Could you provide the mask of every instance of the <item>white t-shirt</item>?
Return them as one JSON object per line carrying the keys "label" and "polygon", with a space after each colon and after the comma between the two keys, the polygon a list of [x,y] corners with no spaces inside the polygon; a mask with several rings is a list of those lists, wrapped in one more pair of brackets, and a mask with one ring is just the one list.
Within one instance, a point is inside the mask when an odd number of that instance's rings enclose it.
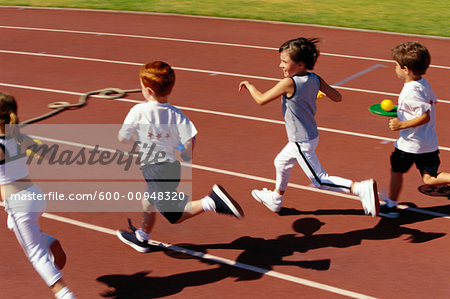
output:
{"label": "white t-shirt", "polygon": [[167,103],[161,103],[150,101],[133,106],[126,117],[120,130],[119,135],[128,140],[132,138],[133,134],[136,133],[136,140],[139,146],[139,152],[141,155],[141,165],[152,164],[165,161],[175,162],[175,151],[178,146],[185,143],[196,135],[197,131],[193,123],[177,108]]}
{"label": "white t-shirt", "polygon": [[438,150],[438,144],[437,135],[435,131],[435,106],[437,97],[432,90],[430,85],[423,77],[419,80],[405,83],[403,88],[399,96],[398,105],[397,116],[400,121],[409,120],[420,116],[429,111],[430,121],[426,124],[415,127],[400,130],[400,136],[393,145],[404,152],[413,153],[426,153]]}

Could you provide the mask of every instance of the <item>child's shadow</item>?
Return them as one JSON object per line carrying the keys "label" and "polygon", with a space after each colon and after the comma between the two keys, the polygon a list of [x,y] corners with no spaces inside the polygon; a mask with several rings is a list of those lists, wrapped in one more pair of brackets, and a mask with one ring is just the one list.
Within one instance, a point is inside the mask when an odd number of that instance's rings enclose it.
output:
{"label": "child's shadow", "polygon": [[124,275],[120,274],[112,275],[106,275],[98,277],[97,281],[102,282],[112,289],[107,290],[101,294],[102,297],[118,299],[143,299],[164,297],[174,295],[180,292],[186,287],[195,286],[199,286],[216,282],[231,276],[240,275],[236,272],[242,272],[242,270],[220,264],[219,263],[217,268],[180,273],[168,276],[147,276],[151,271],[140,272],[130,275]]}
{"label": "child's shadow", "polygon": [[450,185],[440,185],[434,186],[426,185],[422,185],[418,187],[419,192],[420,192],[426,195],[431,196],[438,197],[436,196],[448,197],[446,198],[450,199]]}
{"label": "child's shadow", "polygon": [[[400,216],[397,222],[399,225],[404,224],[411,223],[428,220],[435,218],[443,217],[441,215],[450,215],[450,205],[446,205],[426,207],[418,208],[422,211],[412,210],[399,210]],[[361,209],[323,209],[312,211],[299,210],[295,208],[290,208],[284,207],[277,213],[281,216],[311,215],[359,215],[367,217]],[[422,193],[432,196],[448,196],[450,199],[450,192],[448,195],[444,189],[437,189],[441,191],[432,194],[430,193],[424,193],[429,191],[425,191]],[[417,206],[413,203],[405,202],[400,203],[409,207],[410,208],[417,209]]]}
{"label": "child's shadow", "polygon": [[[293,223],[292,227],[296,233],[279,236],[275,239],[267,239],[256,237],[245,236],[228,243],[192,245],[184,244],[179,246],[197,252],[196,257],[169,250],[164,251],[167,255],[177,258],[188,258],[197,259],[202,262],[216,266],[211,269],[186,272],[163,277],[153,276],[146,276],[151,272],[141,272],[131,275],[108,275],[102,276],[96,279],[114,289],[105,292],[101,296],[118,299],[133,298],[137,299],[156,298],[176,294],[182,291],[185,287],[205,285],[219,281],[226,278],[235,277],[237,281],[242,281],[259,279],[276,265],[288,265],[321,271],[328,270],[330,266],[330,259],[326,259],[307,261],[297,261],[285,260],[284,258],[292,255],[296,252],[306,252],[310,250],[329,247],[344,248],[361,244],[362,240],[381,240],[398,238],[403,235],[408,235],[407,240],[412,243],[421,243],[442,237],[446,233],[423,232],[419,230],[403,227],[401,225],[425,220],[431,216],[419,214],[420,218],[410,219],[381,219],[377,225],[373,228],[357,230],[344,233],[322,234],[314,234],[325,224],[315,218],[300,218]],[[241,250],[234,266],[229,266],[212,260],[202,259],[205,253],[212,249],[218,249]]]}
{"label": "child's shadow", "polygon": [[426,215],[420,215],[416,218],[400,219],[381,219],[377,225],[373,228],[357,230],[344,233],[314,234],[325,224],[314,218],[302,218],[295,221],[292,226],[294,231],[304,235],[288,234],[279,236],[275,239],[267,239],[247,236],[239,238],[228,244],[218,244],[196,245],[198,250],[213,249],[238,249],[243,251],[239,256],[237,260],[238,261],[267,269],[271,269],[273,265],[288,265],[297,264],[300,262],[285,261],[284,258],[292,255],[296,252],[306,252],[310,250],[329,247],[345,248],[361,244],[362,240],[383,240],[399,238],[403,235],[408,235],[407,240],[411,243],[424,243],[442,237],[446,233],[424,232],[419,230],[400,226],[403,224],[421,221],[432,218],[432,216]]}
{"label": "child's shadow", "polygon": [[[242,281],[258,279],[266,272],[270,271],[274,265],[291,265],[303,268],[317,270],[328,270],[330,266],[330,259],[303,261],[282,261],[282,254],[276,252],[270,249],[257,249],[260,245],[265,246],[265,240],[261,238],[242,237],[229,244],[198,245],[186,244],[175,245],[196,252],[196,256],[190,255],[176,251],[166,250],[165,253],[170,256],[179,259],[196,259],[204,263],[216,266],[215,268],[203,270],[180,273],[164,277],[152,276],[148,276],[149,271],[140,272],[130,275],[104,275],[96,279],[113,289],[104,292],[101,296],[109,298],[122,299],[129,298],[138,299],[157,298],[176,294],[182,291],[185,287],[194,286],[198,286],[216,282],[226,278],[234,277],[238,281]],[[243,249],[242,253],[237,257],[235,266],[226,265],[215,261],[201,258],[208,250],[214,248],[237,249]],[[314,220],[308,224],[310,234],[320,229],[323,223]],[[279,246],[283,246],[283,239]]]}

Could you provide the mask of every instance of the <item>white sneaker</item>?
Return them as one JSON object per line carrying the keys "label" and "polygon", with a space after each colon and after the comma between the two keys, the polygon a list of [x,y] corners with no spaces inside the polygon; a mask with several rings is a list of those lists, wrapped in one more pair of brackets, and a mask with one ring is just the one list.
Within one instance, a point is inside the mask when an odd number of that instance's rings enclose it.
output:
{"label": "white sneaker", "polygon": [[356,192],[360,199],[365,212],[365,214],[371,214],[375,218],[379,213],[380,206],[378,196],[376,182],[372,179],[370,179],[357,183],[358,184]]}
{"label": "white sneaker", "polygon": [[274,191],[269,190],[266,188],[262,189],[264,190],[252,190],[252,196],[259,202],[263,204],[272,211],[276,213],[280,211],[281,207],[283,201],[281,196],[276,196],[280,198],[274,199],[273,192]]}

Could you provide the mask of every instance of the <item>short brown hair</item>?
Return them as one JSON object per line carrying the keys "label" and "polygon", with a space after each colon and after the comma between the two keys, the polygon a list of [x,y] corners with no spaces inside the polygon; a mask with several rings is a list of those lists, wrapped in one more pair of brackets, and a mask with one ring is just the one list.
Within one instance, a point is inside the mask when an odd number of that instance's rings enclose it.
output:
{"label": "short brown hair", "polygon": [[173,70],[167,63],[160,61],[153,61],[142,66],[140,70],[140,78],[144,86],[150,88],[155,92],[156,96],[163,97],[169,95],[174,85],[175,81],[175,74]]}
{"label": "short brown hair", "polygon": [[430,53],[426,47],[417,42],[405,42],[397,46],[392,49],[392,55],[394,60],[402,67],[407,67],[416,75],[421,75],[425,74],[427,69],[430,65],[431,59]]}
{"label": "short brown hair", "polygon": [[303,62],[307,70],[313,70],[313,69],[318,58],[320,53],[316,45],[320,40],[317,38],[305,38],[301,37],[287,41],[282,45],[281,45],[279,49],[279,53],[285,51],[293,61],[298,62]]}
{"label": "short brown hair", "polygon": [[4,92],[0,92],[0,125],[11,125],[9,134],[13,136],[18,144],[22,143],[22,138],[20,133],[18,124],[19,120],[17,116],[18,105],[14,97],[9,94]]}

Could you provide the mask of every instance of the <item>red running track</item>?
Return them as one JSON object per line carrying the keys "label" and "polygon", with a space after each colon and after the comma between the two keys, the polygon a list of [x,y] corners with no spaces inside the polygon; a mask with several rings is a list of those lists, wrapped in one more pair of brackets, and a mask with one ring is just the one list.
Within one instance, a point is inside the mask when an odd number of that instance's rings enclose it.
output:
{"label": "red running track", "polygon": [[[176,68],[177,82],[170,103],[181,107],[200,131],[195,154],[192,184],[194,199],[205,195],[214,183],[220,183],[228,189],[244,208],[246,216],[242,221],[207,213],[175,227],[159,217],[152,239],[173,244],[192,244],[186,247],[194,251],[210,254],[201,258],[189,258],[160,251],[142,255],[121,243],[113,234],[115,229],[125,228],[127,216],[139,223],[140,213],[121,212],[111,213],[52,213],[41,220],[43,230],[59,238],[68,255],[68,263],[63,272],[66,281],[79,298],[142,298],[169,297],[269,298],[274,297],[330,298],[342,296],[392,298],[449,298],[449,196],[429,196],[418,191],[422,181],[414,168],[406,176],[400,201],[416,205],[420,210],[407,211],[400,220],[392,221],[364,216],[359,202],[351,198],[309,190],[310,183],[298,167],[294,168],[283,210],[275,215],[253,200],[250,193],[253,188],[272,187],[274,178],[273,159],[286,142],[279,104],[275,102],[263,107],[256,105],[247,94],[236,92],[239,82],[248,78],[262,89],[270,88],[280,76],[277,47],[286,40],[300,36],[321,38],[321,56],[315,71],[332,85],[370,68],[375,68],[339,86],[344,98],[343,103],[319,102],[317,118],[321,138],[317,153],[327,173],[357,180],[375,177],[380,187],[388,188],[389,158],[397,133],[388,131],[387,119],[369,113],[366,107],[385,98],[395,99],[403,84],[395,76],[390,55],[390,48],[406,40],[419,40],[431,50],[433,64],[426,76],[440,100],[437,106],[437,130],[441,147],[441,170],[450,170],[449,99],[450,89],[446,81],[450,69],[449,40],[392,34],[289,24],[150,14],[2,7],[0,11],[0,89],[15,95],[19,102],[21,119],[25,120],[48,111],[47,103],[58,101],[77,102],[78,94],[107,87],[138,88],[137,72],[140,64],[153,60],[164,60]],[[0,298],[52,298],[50,292],[26,260],[12,233],[2,223],[0,227],[2,264]],[[39,123],[46,124],[120,124],[134,103],[91,98],[84,108],[64,112]],[[87,130],[65,140],[85,143],[94,133]],[[127,99],[140,100],[140,94],[131,94]],[[54,214],[65,217],[69,223],[54,218]]]}

